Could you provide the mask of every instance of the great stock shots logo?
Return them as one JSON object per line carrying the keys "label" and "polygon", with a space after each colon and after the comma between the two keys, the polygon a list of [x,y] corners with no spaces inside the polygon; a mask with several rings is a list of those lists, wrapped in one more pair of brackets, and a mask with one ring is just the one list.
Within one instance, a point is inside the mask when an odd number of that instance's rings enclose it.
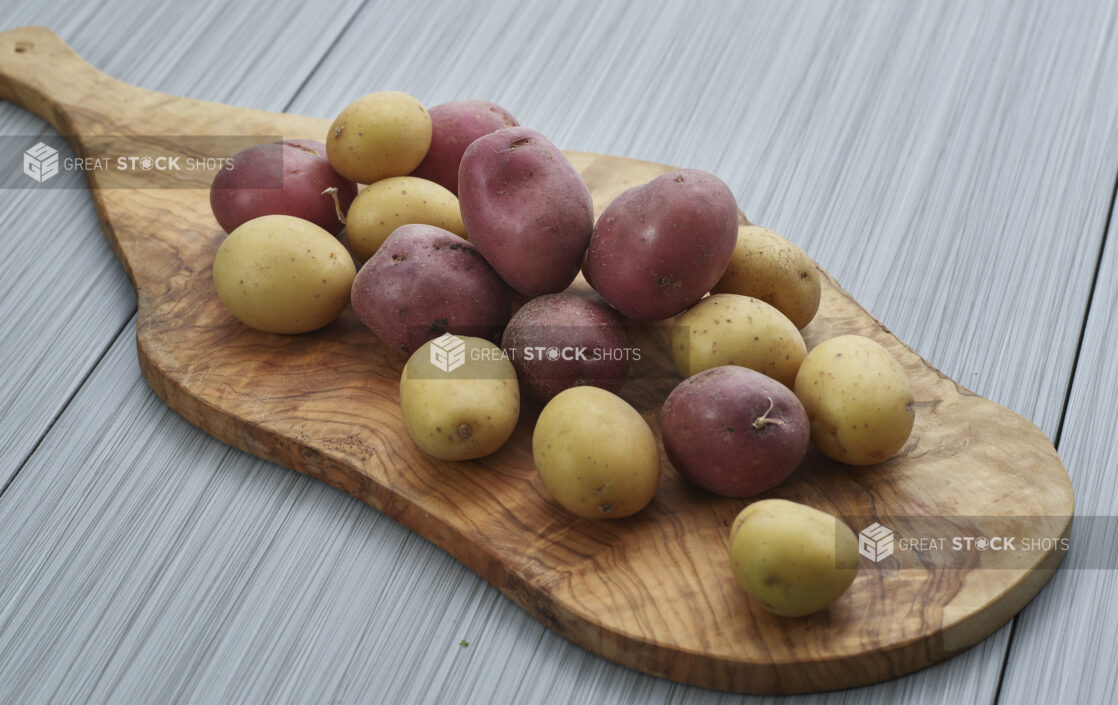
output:
{"label": "great stock shots logo", "polygon": [[446,373],[451,372],[465,363],[465,342],[461,339],[448,332],[431,342],[430,355],[430,361],[432,365]]}
{"label": "great stock shots logo", "polygon": [[879,523],[875,522],[859,532],[859,553],[863,556],[876,563],[893,554],[894,546],[893,531]]}
{"label": "great stock shots logo", "polygon": [[40,184],[59,174],[59,152],[43,142],[39,142],[32,147],[25,151],[23,157],[23,173]]}
{"label": "great stock shots logo", "polygon": [[238,168],[233,156],[248,149],[257,148],[250,161],[256,190],[282,189],[285,163],[293,151],[284,149],[280,138],[272,136],[212,135],[101,135],[76,137],[63,135],[5,135],[0,137],[0,189],[86,189],[93,185],[97,190],[118,189],[197,189],[210,191],[217,176]]}

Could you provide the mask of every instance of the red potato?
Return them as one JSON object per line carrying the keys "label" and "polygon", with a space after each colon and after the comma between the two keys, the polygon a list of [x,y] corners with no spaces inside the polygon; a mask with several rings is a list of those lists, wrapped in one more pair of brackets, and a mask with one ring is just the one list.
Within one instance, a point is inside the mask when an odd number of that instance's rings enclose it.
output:
{"label": "red potato", "polygon": [[358,272],[351,289],[351,302],[357,317],[387,345],[409,355],[426,342],[447,333],[496,340],[511,314],[509,293],[504,283],[470,243],[452,233],[431,225],[409,224],[397,228]]}
{"label": "red potato", "polygon": [[557,147],[537,132],[524,127],[511,127],[483,136],[472,143],[463,155],[459,173],[459,202],[468,237],[503,279],[515,290],[530,297],[561,291],[569,286],[579,271],[594,225],[593,203],[589,191],[578,173]]}
{"label": "red potato", "polygon": [[706,370],[683,381],[668,396],[661,413],[662,438],[669,460],[679,473],[694,484],[721,495],[733,497],[749,497],[776,486],[794,471],[805,455],[810,436],[810,427],[805,408],[787,387],[756,371],[738,366],[723,366]]}
{"label": "red potato", "polygon": [[465,151],[473,141],[485,135],[507,127],[519,126],[519,122],[505,109],[490,102],[478,100],[462,100],[445,103],[429,109],[432,126],[432,138],[430,146],[424,159],[411,175],[438,183],[456,195],[458,191],[460,161]]}
{"label": "red potato", "polygon": [[247,221],[266,215],[289,215],[307,220],[335,235],[343,229],[333,197],[323,193],[328,187],[336,188],[340,207],[344,215],[358,192],[356,185],[336,172],[327,160],[325,144],[311,140],[294,139],[251,147],[234,155],[231,166],[221,170],[214,178],[210,193],[211,208],[220,226],[228,233]]}
{"label": "red potato", "polygon": [[570,293],[558,293],[535,298],[520,308],[510,321],[503,336],[501,346],[513,363],[522,391],[541,401],[547,401],[568,388],[589,385],[617,393],[625,382],[629,367],[630,347],[624,328],[613,312],[601,304]]}
{"label": "red potato", "polygon": [[719,178],[702,170],[676,170],[624,192],[609,205],[599,218],[589,245],[587,270],[594,287],[610,305],[633,320],[644,322],[660,320],[679,314],[699,301],[724,274],[737,240],[738,212],[732,192]]}

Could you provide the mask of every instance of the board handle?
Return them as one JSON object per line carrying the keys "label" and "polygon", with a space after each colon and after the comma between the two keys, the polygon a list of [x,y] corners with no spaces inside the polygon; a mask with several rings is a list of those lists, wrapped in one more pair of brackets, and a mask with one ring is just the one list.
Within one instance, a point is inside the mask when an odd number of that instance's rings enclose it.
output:
{"label": "board handle", "polygon": [[45,27],[29,26],[0,33],[0,98],[21,106],[43,118],[60,133],[67,136],[94,133],[111,120],[115,110],[109,97],[131,87],[99,71],[86,62],[55,33]]}

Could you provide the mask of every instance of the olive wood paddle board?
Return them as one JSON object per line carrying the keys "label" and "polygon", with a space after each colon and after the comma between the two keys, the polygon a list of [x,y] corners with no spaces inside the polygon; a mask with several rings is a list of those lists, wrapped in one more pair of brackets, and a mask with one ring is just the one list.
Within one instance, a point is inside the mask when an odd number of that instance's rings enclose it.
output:
{"label": "olive wood paddle board", "polygon": [[[436,543],[550,628],[588,650],[634,669],[690,684],[736,692],[789,693],[842,688],[889,679],[952,656],[985,638],[1022,609],[1050,578],[1063,553],[1044,550],[1016,568],[993,563],[994,551],[968,553],[961,565],[940,565],[932,559],[906,568],[865,559],[850,590],[827,610],[801,619],[778,618],[762,610],[738,588],[730,571],[727,549],[730,522],[747,501],[721,498],[685,485],[665,460],[658,494],[648,508],[628,520],[594,521],[575,518],[550,501],[533,467],[530,438],[538,407],[526,406],[515,433],[503,449],[481,460],[460,463],[438,462],[420,452],[404,430],[398,406],[398,384],[404,358],[381,343],[347,309],[335,323],[308,335],[284,336],[253,331],[230,317],[215,295],[210,266],[223,234],[211,212],[205,183],[191,188],[109,187],[105,172],[85,174],[107,239],[135,286],[138,300],[137,350],[142,371],[155,393],[191,423],[228,444],[309,475],[343,490]],[[895,458],[875,466],[853,469],[811,452],[791,479],[762,496],[793,499],[841,516],[878,517],[883,525],[900,516],[994,517],[1003,532],[1023,533],[1045,516],[1056,534],[1066,536],[1074,509],[1069,476],[1049,440],[1031,422],[949,380],[889,332],[822,270],[823,290],[820,312],[803,333],[809,347],[837,334],[858,333],[880,342],[904,365],[917,396],[917,414],[912,438]],[[0,34],[0,96],[41,116],[69,140],[78,156],[88,156],[105,136],[155,136],[170,153],[192,137],[212,135],[276,136],[324,140],[329,120],[244,109],[166,95],[122,83],[90,67],[50,30],[30,26]],[[666,166],[610,156],[565,152],[588,184],[598,213],[620,192],[670,170]],[[654,339],[646,342],[645,372],[630,379],[622,393],[657,430],[659,406],[678,379]]]}

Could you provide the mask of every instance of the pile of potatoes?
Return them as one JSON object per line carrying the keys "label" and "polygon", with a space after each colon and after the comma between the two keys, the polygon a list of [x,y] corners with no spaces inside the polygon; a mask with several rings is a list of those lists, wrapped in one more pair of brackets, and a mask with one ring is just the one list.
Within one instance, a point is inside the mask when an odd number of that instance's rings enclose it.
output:
{"label": "pile of potatoes", "polygon": [[[586,519],[624,518],[642,510],[656,496],[661,472],[660,444],[648,422],[619,395],[640,352],[630,344],[626,326],[670,320],[670,356],[682,379],[665,400],[658,418],[664,452],[681,477],[715,494],[747,499],[777,486],[797,469],[810,444],[842,464],[863,465],[886,461],[904,447],[913,426],[913,394],[904,370],[882,346],[867,338],[844,334],[808,350],[800,331],[811,322],[820,305],[820,271],[799,247],[766,228],[740,224],[735,196],[717,176],[694,169],[678,169],[621,193],[596,220],[591,195],[579,174],[555,145],[492,102],[458,101],[428,109],[408,94],[386,91],[362,97],[341,111],[322,141],[292,140],[247,149],[214,179],[210,200],[216,220],[228,234],[214,256],[213,281],[221,302],[242,323],[270,333],[299,335],[332,322],[347,305],[382,342],[406,358],[399,386],[405,430],[424,453],[453,462],[492,454],[509,439],[519,419],[522,393],[542,406],[532,436],[533,458],[543,484],[560,508]],[[776,615],[797,616],[821,610],[845,591],[857,573],[857,545],[848,526],[821,511],[782,500],[764,499],[747,505],[732,527],[729,543],[732,572],[745,591]],[[594,292],[571,286],[581,270]]]}

